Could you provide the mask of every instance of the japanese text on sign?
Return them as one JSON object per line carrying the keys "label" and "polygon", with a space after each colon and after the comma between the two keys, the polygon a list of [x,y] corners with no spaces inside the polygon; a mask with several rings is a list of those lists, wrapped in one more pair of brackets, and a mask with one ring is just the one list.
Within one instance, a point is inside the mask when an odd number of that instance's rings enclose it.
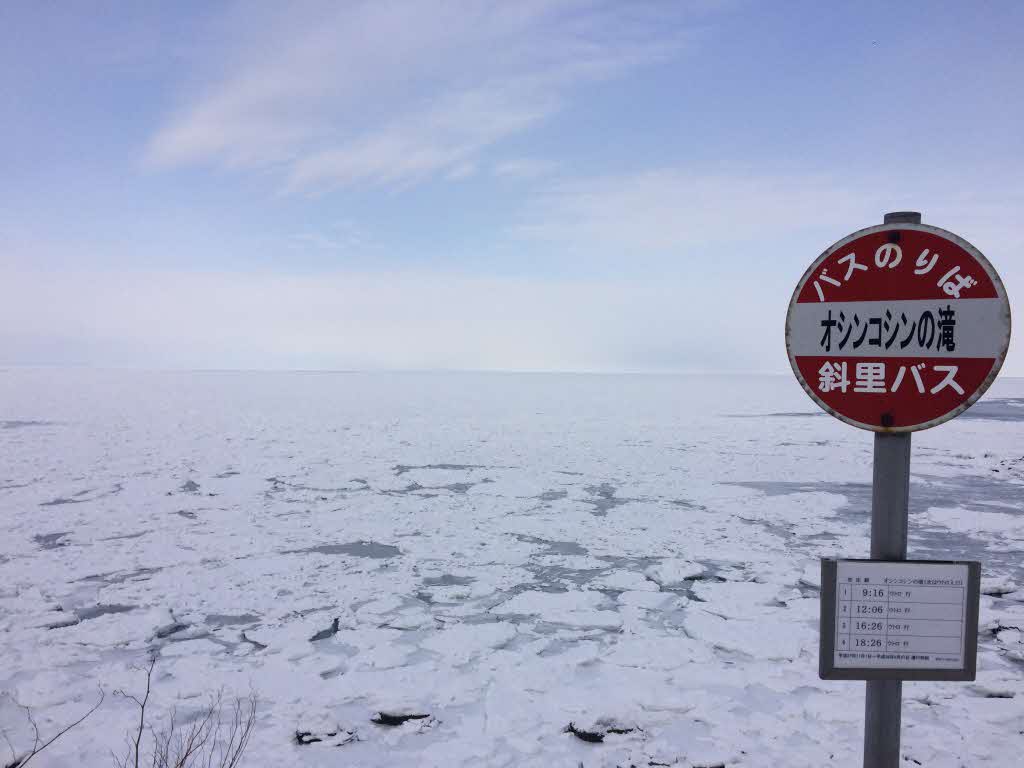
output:
{"label": "japanese text on sign", "polygon": [[[903,261],[903,251],[899,243],[886,243],[875,249],[874,258],[871,262],[861,263],[857,262],[857,254],[853,251],[838,259],[838,263],[845,266],[845,273],[840,280],[833,276],[829,276],[827,268],[823,268],[812,283],[820,302],[826,302],[827,286],[839,287],[857,277],[859,272],[867,272],[872,264],[877,269],[896,269]],[[961,273],[962,265],[955,264],[938,279],[935,285],[947,295],[956,299],[961,298],[961,293],[978,284],[977,279],[970,275]],[[913,275],[923,276],[931,274],[941,256],[924,248],[914,262]]]}
{"label": "japanese text on sign", "polygon": [[834,664],[836,668],[887,667],[958,669],[964,667],[968,596],[968,568],[966,564],[940,563],[839,561],[836,572],[836,598]]}
{"label": "japanese text on sign", "polygon": [[[851,385],[849,370],[852,365],[853,373],[852,392],[874,394],[894,393],[899,391],[908,374],[913,381],[913,386],[919,394],[936,394],[948,387],[961,396],[965,392],[955,378],[959,368],[955,365],[931,365],[920,363],[911,365],[889,366],[890,371],[895,369],[894,375],[889,379],[885,362],[860,362],[849,364],[845,361],[830,362],[826,361],[818,371],[818,391],[825,393],[835,391],[846,392]],[[938,381],[932,386],[926,385],[924,375],[929,375],[929,382]]]}
{"label": "japanese text on sign", "polygon": [[820,323],[823,330],[820,342],[823,352],[842,351],[849,345],[851,349],[858,349],[863,346],[916,351],[936,349],[952,352],[956,349],[955,333],[956,311],[948,304],[945,308],[937,307],[934,312],[925,308],[916,318],[912,312],[910,318],[905,311],[889,309],[876,316],[862,316],[854,311],[851,318],[841,309],[834,317],[831,308]]}

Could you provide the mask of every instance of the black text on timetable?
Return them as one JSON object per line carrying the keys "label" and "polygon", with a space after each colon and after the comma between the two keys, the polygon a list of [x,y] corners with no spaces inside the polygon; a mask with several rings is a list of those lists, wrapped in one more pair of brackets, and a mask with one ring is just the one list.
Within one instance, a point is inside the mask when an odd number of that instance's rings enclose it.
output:
{"label": "black text on timetable", "polygon": [[859,604],[855,606],[856,608],[856,613],[859,615],[882,615],[885,611],[885,606],[881,605],[869,605]]}
{"label": "black text on timetable", "polygon": [[882,640],[878,638],[861,638],[859,637],[854,639],[854,643],[855,647],[874,648],[882,648]]}

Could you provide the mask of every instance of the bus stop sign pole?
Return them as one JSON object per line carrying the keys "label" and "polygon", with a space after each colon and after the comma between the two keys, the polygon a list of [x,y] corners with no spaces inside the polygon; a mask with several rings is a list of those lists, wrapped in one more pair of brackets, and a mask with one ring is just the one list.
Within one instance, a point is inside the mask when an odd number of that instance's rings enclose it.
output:
{"label": "bus stop sign pole", "polygon": [[[884,215],[884,223],[860,229],[835,242],[813,261],[796,285],[786,316],[786,349],[793,372],[807,394],[827,413],[853,426],[874,432],[870,560],[823,559],[819,675],[823,679],[866,680],[864,768],[900,768],[902,680],[975,680],[980,563],[961,561],[907,561],[908,507],[912,432],[949,422],[979,399],[996,377],[1009,347],[1011,318],[1008,297],[996,270],[979,250],[955,233],[921,223],[920,212],[895,212]],[[929,618],[940,606],[946,621],[959,621],[958,637],[938,633]],[[911,606],[912,593],[916,606],[946,596],[957,600],[932,604],[925,612]],[[920,592],[926,587],[947,592]]]}
{"label": "bus stop sign pole", "polygon": [[[876,432],[874,436],[871,535],[871,560],[906,560],[907,552],[909,485],[911,448],[911,433],[888,433]],[[866,684],[864,753],[864,768],[899,768],[902,691],[902,680],[868,680]],[[921,223],[921,214],[912,212],[886,213],[884,223]]]}

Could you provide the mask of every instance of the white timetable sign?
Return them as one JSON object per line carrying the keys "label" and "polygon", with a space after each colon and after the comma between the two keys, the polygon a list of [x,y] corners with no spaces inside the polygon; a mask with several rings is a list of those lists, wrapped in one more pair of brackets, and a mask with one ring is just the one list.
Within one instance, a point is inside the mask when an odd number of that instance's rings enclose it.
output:
{"label": "white timetable sign", "polygon": [[821,676],[827,679],[974,679],[980,569],[978,563],[928,561],[823,560]]}

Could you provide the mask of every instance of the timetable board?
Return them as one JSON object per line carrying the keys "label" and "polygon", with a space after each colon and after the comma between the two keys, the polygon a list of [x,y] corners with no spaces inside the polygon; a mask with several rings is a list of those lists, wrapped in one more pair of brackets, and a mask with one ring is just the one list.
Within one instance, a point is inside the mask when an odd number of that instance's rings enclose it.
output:
{"label": "timetable board", "polygon": [[974,680],[975,674],[980,576],[979,562],[842,560],[826,559],[822,561],[822,589],[820,677],[828,679]]}

